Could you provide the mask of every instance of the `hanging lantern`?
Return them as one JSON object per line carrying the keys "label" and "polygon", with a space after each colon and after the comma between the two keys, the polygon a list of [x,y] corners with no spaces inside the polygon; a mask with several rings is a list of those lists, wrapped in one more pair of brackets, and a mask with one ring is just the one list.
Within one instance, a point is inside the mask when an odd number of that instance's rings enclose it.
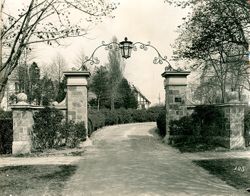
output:
{"label": "hanging lantern", "polygon": [[126,39],[118,44],[120,45],[119,48],[121,49],[121,53],[122,57],[126,59],[130,57],[131,55],[131,51],[133,47],[132,44],[134,43],[130,41],[128,41],[127,37],[124,38]]}

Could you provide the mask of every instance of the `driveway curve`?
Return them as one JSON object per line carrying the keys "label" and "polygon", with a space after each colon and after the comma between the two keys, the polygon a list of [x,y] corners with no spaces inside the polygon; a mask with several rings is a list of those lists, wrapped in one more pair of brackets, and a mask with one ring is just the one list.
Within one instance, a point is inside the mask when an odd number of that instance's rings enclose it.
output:
{"label": "driveway curve", "polygon": [[131,124],[112,126],[104,128],[94,133],[91,139],[94,142],[92,146],[87,147],[87,151],[79,162],[79,167],[76,173],[72,177],[64,189],[63,195],[106,196],[156,196],[195,195],[199,196],[210,195],[244,195],[235,189],[216,177],[210,174],[205,170],[195,165],[189,157],[173,148],[162,143],[160,139],[154,133],[155,123],[139,123],[137,124]]}

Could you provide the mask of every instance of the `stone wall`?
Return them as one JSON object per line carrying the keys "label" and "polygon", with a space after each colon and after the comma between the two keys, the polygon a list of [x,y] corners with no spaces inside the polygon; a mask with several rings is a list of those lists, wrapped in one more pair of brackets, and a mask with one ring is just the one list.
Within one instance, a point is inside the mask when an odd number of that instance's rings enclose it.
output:
{"label": "stone wall", "polygon": [[[12,150],[12,154],[21,154],[30,153],[32,150],[32,134],[34,122],[33,117],[34,113],[35,113],[44,108],[45,107],[30,105],[24,102],[14,105],[12,105],[13,117],[13,137]],[[66,118],[66,108],[64,107],[59,107],[56,109],[59,109],[63,113],[65,120]]]}
{"label": "stone wall", "polygon": [[[218,127],[214,126],[216,127],[211,126],[211,129],[207,132],[205,137],[201,138],[206,140],[206,142],[214,144],[218,144],[227,148],[232,149],[240,149],[245,148],[244,124],[244,113],[245,107],[246,105],[242,103],[226,103],[228,104],[214,105],[217,107],[221,109],[222,111],[223,119],[224,119],[222,123],[223,127],[222,129],[218,130]],[[191,136],[181,136],[183,135],[173,136],[171,134],[170,138],[184,138],[189,139],[186,137],[194,137],[193,135]],[[193,105],[192,107],[188,107],[188,115],[191,115],[195,108]]]}

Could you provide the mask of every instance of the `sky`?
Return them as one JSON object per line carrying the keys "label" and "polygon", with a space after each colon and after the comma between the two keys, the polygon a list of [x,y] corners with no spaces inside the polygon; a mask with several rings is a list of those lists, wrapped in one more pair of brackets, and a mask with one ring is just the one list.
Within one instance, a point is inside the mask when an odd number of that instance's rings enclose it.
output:
{"label": "sky", "polygon": [[[171,60],[172,52],[171,44],[173,44],[178,35],[176,32],[177,28],[182,22],[182,18],[186,16],[187,11],[170,5],[162,0],[115,0],[120,3],[120,4],[113,14],[116,18],[104,18],[102,23],[97,24],[96,26],[89,31],[87,37],[76,38],[67,42],[67,46],[59,47],[51,47],[43,45],[35,46],[34,54],[35,58],[39,65],[48,64],[57,53],[61,53],[65,58],[69,67],[73,67],[77,57],[83,50],[86,56],[90,56],[96,47],[97,47],[104,41],[109,44],[113,36],[117,37],[119,41],[123,41],[126,36],[130,41],[135,42],[139,41],[145,43],[150,41],[152,45],[158,49],[162,56],[166,56]],[[153,58],[158,55],[154,50],[150,48],[146,51],[139,49],[136,51],[132,51],[131,57],[125,61],[124,75],[130,83],[135,85],[151,102],[152,104],[163,103],[165,98],[165,93],[163,84],[164,78],[162,78],[160,74],[164,72],[164,68],[168,64],[153,64]],[[108,52],[102,48],[97,51],[96,56],[102,61],[96,66],[104,65],[107,61]],[[18,5],[17,1],[12,1],[12,6],[16,6]]]}

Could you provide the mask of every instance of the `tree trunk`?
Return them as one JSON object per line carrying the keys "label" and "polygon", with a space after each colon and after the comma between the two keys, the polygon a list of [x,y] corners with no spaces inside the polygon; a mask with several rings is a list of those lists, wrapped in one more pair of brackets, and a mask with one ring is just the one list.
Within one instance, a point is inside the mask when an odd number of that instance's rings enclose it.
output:
{"label": "tree trunk", "polygon": [[1,109],[1,104],[4,97],[6,85],[7,85],[8,77],[9,76],[6,76],[5,72],[5,68],[4,70],[0,72],[0,107]]}
{"label": "tree trunk", "polygon": [[97,101],[97,108],[99,112],[100,109],[100,98],[98,98]]}
{"label": "tree trunk", "polygon": [[2,100],[4,96],[5,92],[5,89],[3,89],[0,93],[0,107],[1,109]]}
{"label": "tree trunk", "polygon": [[222,103],[226,103],[226,98],[225,85],[223,84],[221,84],[221,101]]}

